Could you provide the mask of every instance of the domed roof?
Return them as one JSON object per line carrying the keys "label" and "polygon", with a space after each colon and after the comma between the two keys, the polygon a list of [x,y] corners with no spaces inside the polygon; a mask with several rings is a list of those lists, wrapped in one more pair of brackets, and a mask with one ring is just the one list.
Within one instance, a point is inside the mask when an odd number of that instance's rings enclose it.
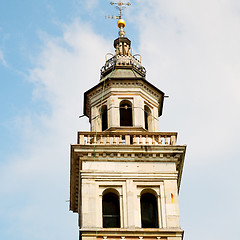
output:
{"label": "domed roof", "polygon": [[108,78],[145,78],[146,74],[146,69],[142,66],[141,61],[134,56],[132,54],[131,46],[131,42],[128,38],[124,37],[120,37],[114,40],[115,53],[111,58],[107,60],[105,64],[101,69],[101,77],[100,81],[104,81]]}

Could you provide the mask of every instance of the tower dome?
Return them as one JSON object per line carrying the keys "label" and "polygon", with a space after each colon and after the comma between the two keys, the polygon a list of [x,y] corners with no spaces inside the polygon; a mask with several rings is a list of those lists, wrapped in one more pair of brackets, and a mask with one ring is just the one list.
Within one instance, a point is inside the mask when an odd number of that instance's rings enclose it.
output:
{"label": "tower dome", "polygon": [[[132,54],[131,45],[131,41],[126,37],[119,37],[114,40],[115,53],[111,54],[111,58],[107,60],[105,64],[101,69],[100,83],[86,92],[84,95],[84,114],[89,117],[92,131],[100,131],[104,130],[111,131],[119,130],[123,131],[127,129],[129,131],[158,131],[158,117],[162,115],[164,96],[164,92],[163,92],[146,80],[146,71],[141,62],[141,55],[139,59]],[[123,120],[126,116],[122,113],[123,103],[127,103],[128,108],[131,109],[129,124],[122,124]],[[108,119],[103,122],[103,107],[106,110],[104,119]]]}

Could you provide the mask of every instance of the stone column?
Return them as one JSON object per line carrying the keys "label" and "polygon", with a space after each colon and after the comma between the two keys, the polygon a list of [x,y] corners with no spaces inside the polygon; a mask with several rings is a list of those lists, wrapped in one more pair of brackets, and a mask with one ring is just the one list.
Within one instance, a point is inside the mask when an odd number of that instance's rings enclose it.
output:
{"label": "stone column", "polygon": [[108,127],[118,127],[120,126],[120,122],[119,115],[120,117],[119,108],[119,102],[117,97],[115,96],[111,96],[110,98],[109,96],[108,103]]}
{"label": "stone column", "polygon": [[139,96],[135,96],[134,98],[133,107],[133,126],[138,127],[143,127],[145,126],[144,121],[144,105],[143,98]]}
{"label": "stone column", "polygon": [[167,224],[167,228],[173,228],[171,227],[180,228],[180,219],[179,214],[178,199],[177,184],[177,180],[166,180],[165,182],[164,180],[165,192],[166,206]]}
{"label": "stone column", "polygon": [[93,107],[91,110],[91,131],[95,132],[97,131],[101,131],[102,126],[101,123],[101,117],[99,111],[100,110],[96,107]]}
{"label": "stone column", "polygon": [[159,127],[158,114],[158,110],[155,106],[152,110],[151,123],[151,131],[155,132],[158,131],[159,131]]}
{"label": "stone column", "polygon": [[87,180],[82,182],[82,227],[85,228],[92,228],[96,226],[96,197],[95,184],[94,180]]}
{"label": "stone column", "polygon": [[127,213],[128,215],[127,204],[127,190],[126,181],[123,185],[122,194],[123,192],[123,204],[122,209],[123,207],[122,211],[123,215],[123,223],[122,227],[125,228],[127,228],[128,224],[128,217]]}
{"label": "stone column", "polygon": [[132,180],[128,180],[126,181],[127,189],[127,204],[128,220],[128,228],[133,228],[131,229],[135,228],[134,221],[134,198],[133,189],[134,191],[133,186],[134,188],[133,183],[133,181]]}

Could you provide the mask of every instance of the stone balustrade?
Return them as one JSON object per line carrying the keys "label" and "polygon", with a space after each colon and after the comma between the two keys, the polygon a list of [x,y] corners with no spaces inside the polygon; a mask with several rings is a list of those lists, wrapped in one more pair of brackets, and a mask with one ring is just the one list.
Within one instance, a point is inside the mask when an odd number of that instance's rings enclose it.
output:
{"label": "stone balustrade", "polygon": [[122,237],[124,236],[120,237],[119,236],[115,237],[109,236],[110,237],[106,236],[102,236],[104,237],[98,237],[97,240],[167,240],[167,237],[157,237],[151,236],[153,237],[146,236],[142,237],[144,236],[138,236],[140,237],[134,236],[128,237],[130,236]]}
{"label": "stone balustrade", "polygon": [[93,144],[98,145],[176,145],[177,137],[177,132],[78,132],[78,144],[83,145],[89,145]]}

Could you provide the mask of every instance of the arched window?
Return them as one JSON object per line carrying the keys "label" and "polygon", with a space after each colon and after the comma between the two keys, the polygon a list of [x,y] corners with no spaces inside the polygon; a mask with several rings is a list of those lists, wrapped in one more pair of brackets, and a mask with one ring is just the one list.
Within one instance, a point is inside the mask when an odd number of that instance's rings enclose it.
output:
{"label": "arched window", "polygon": [[154,194],[149,193],[145,193],[141,195],[140,203],[141,201],[141,218],[142,228],[157,228],[159,227],[158,220],[158,215],[157,200]]}
{"label": "arched window", "polygon": [[118,195],[114,193],[110,192],[109,192],[105,194],[104,193],[102,200],[103,221],[103,228],[120,228],[120,214],[119,199]]}
{"label": "arched window", "polygon": [[108,122],[107,111],[107,107],[105,104],[103,107],[102,105],[101,113],[102,127],[102,131],[106,130],[108,127]]}
{"label": "arched window", "polygon": [[132,115],[132,104],[128,101],[122,101],[120,105],[120,126],[133,126]]}
{"label": "arched window", "polygon": [[149,130],[150,120],[151,115],[151,111],[149,107],[145,105],[144,108],[144,113],[145,125],[145,129],[148,130]]}

